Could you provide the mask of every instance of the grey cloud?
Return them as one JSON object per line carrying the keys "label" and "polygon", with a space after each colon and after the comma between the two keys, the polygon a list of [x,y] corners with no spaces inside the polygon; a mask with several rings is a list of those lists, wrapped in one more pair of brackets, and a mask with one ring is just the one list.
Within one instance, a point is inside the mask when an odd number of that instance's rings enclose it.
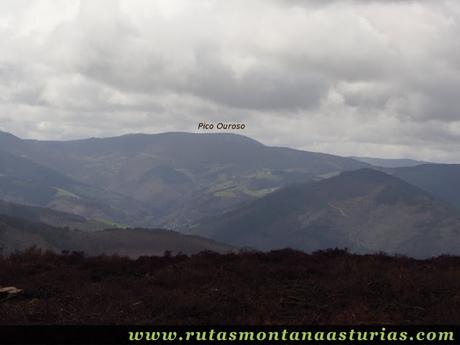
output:
{"label": "grey cloud", "polygon": [[381,0],[319,1],[272,0],[193,2],[182,0],[157,1],[68,0],[60,2],[57,11],[50,1],[1,2],[0,10],[0,128],[26,137],[67,138],[114,135],[129,132],[159,132],[169,130],[194,130],[199,121],[243,121],[247,123],[247,134],[267,143],[347,155],[406,156],[422,159],[459,161],[460,99],[457,95],[460,84],[460,26],[460,5],[454,1],[385,1]]}

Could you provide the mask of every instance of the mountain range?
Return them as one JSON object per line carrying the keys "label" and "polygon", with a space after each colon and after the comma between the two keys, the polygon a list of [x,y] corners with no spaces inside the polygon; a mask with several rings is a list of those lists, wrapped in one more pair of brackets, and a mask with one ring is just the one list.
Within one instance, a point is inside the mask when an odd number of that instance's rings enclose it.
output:
{"label": "mountain range", "polygon": [[[168,133],[152,135],[136,134],[112,138],[69,141],[49,141],[23,140],[7,133],[0,133],[0,148],[31,165],[35,163],[53,170],[57,180],[67,178],[62,186],[49,186],[48,195],[55,191],[53,197],[60,200],[36,200],[31,198],[42,198],[42,191],[30,196],[33,205],[44,206],[79,214],[86,217],[110,219],[114,222],[138,226],[161,226],[175,229],[189,226],[205,216],[221,213],[242,202],[263,196],[289,183],[323,177],[343,171],[366,167],[367,164],[351,159],[330,155],[277,147],[269,147],[247,137],[231,134],[210,134]],[[92,201],[99,213],[93,214],[82,205],[69,204],[70,195]],[[26,201],[1,193],[0,197],[17,202]],[[121,213],[112,214],[111,209],[121,209]],[[51,174],[47,170],[44,175]]]}
{"label": "mountain range", "polygon": [[[70,247],[93,253],[100,251],[132,253],[158,252],[167,247],[154,245],[159,242],[177,248],[226,249],[236,247],[247,247],[264,250],[285,247],[291,247],[308,251],[330,247],[346,247],[355,252],[383,251],[420,257],[457,252],[458,242],[460,198],[455,191],[459,188],[460,165],[427,163],[410,160],[387,160],[355,157],[351,158],[265,145],[244,136],[232,134],[194,134],[190,133],[134,134],[111,138],[94,138],[70,141],[49,141],[25,140],[0,131],[0,201],[0,213],[19,226],[13,227],[4,219],[3,226],[22,234],[21,240],[16,242],[4,236],[4,241],[22,248],[24,243],[36,242],[48,248],[60,249]],[[37,225],[46,229],[45,234],[59,233],[58,238],[70,238],[69,242],[50,241],[43,233],[31,235],[30,229]],[[200,245],[195,245],[196,238],[165,230],[148,231],[144,228],[170,229],[191,235],[199,235]],[[174,241],[164,242],[157,240],[163,231]],[[149,251],[146,245],[157,249]]]}

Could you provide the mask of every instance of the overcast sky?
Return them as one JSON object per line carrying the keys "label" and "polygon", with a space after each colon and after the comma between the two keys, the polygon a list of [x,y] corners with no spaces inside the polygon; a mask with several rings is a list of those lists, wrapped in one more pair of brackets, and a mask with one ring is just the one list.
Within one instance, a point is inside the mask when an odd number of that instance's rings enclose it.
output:
{"label": "overcast sky", "polygon": [[460,162],[460,1],[357,0],[353,1],[299,0],[125,0],[0,0],[0,129],[24,138],[65,139],[115,135],[136,132],[195,131],[200,121],[246,123],[246,130],[238,132],[270,145],[279,145],[343,155],[361,155],[381,157],[407,157],[435,161]]}

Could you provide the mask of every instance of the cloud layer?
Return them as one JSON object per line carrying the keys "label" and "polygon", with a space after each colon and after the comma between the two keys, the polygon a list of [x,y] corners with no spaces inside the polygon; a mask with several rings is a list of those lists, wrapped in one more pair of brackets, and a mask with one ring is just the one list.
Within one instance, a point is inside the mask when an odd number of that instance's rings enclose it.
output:
{"label": "cloud layer", "polygon": [[265,143],[347,155],[365,155],[385,157],[411,157],[426,160],[460,162],[460,4],[456,1],[373,1],[219,0],[215,1],[161,0],[59,0],[3,0],[0,7],[0,128],[26,138],[68,139],[92,136],[107,136],[133,132],[195,131],[199,122],[245,122],[246,130],[242,134],[254,137]]}

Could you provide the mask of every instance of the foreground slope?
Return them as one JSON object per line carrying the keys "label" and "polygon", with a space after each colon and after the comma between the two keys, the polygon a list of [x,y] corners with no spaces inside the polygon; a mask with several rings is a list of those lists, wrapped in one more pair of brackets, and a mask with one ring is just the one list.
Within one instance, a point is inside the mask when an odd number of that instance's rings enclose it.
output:
{"label": "foreground slope", "polygon": [[460,309],[457,305],[460,287],[460,258],[443,257],[424,261],[378,255],[356,256],[337,251],[328,251],[311,255],[290,251],[278,251],[270,253],[251,253],[220,255],[213,253],[203,253],[190,257],[144,257],[135,261],[117,257],[87,258],[72,256],[40,255],[33,252],[15,255],[10,258],[0,258],[0,286],[14,286],[24,290],[24,294],[7,300],[0,300],[0,324],[142,324],[151,326],[179,324],[186,325],[243,325],[370,324],[435,324],[454,325],[460,323]]}
{"label": "foreground slope", "polygon": [[235,245],[266,249],[289,247],[310,251],[332,247],[346,247],[355,252],[373,252],[382,251],[424,257],[446,253],[460,253],[460,219],[457,212],[418,188],[387,174],[372,169],[361,169],[317,182],[290,186],[215,219],[205,221],[193,231]]}
{"label": "foreground slope", "polygon": [[24,250],[33,246],[44,249],[59,252],[64,251],[83,251],[86,255],[117,254],[135,257],[146,255],[160,255],[167,251],[174,253],[182,252],[188,254],[195,253],[206,250],[210,250],[218,252],[227,252],[233,248],[201,237],[181,234],[172,231],[149,229],[110,229],[93,232],[86,232],[64,228],[55,227],[42,223],[35,223],[21,219],[0,215],[0,246],[6,254],[19,250]]}
{"label": "foreground slope", "polygon": [[216,134],[168,133],[151,135],[139,134],[125,135],[120,137],[69,141],[47,141],[23,140],[6,133],[0,133],[0,146],[11,153],[25,157],[52,168],[80,182],[130,197],[145,204],[151,217],[149,225],[159,225],[175,228],[191,225],[204,216],[219,214],[230,209],[241,202],[261,197],[291,182],[308,180],[342,171],[365,167],[367,164],[350,159],[336,156],[277,147],[269,147],[247,137],[231,134]]}

